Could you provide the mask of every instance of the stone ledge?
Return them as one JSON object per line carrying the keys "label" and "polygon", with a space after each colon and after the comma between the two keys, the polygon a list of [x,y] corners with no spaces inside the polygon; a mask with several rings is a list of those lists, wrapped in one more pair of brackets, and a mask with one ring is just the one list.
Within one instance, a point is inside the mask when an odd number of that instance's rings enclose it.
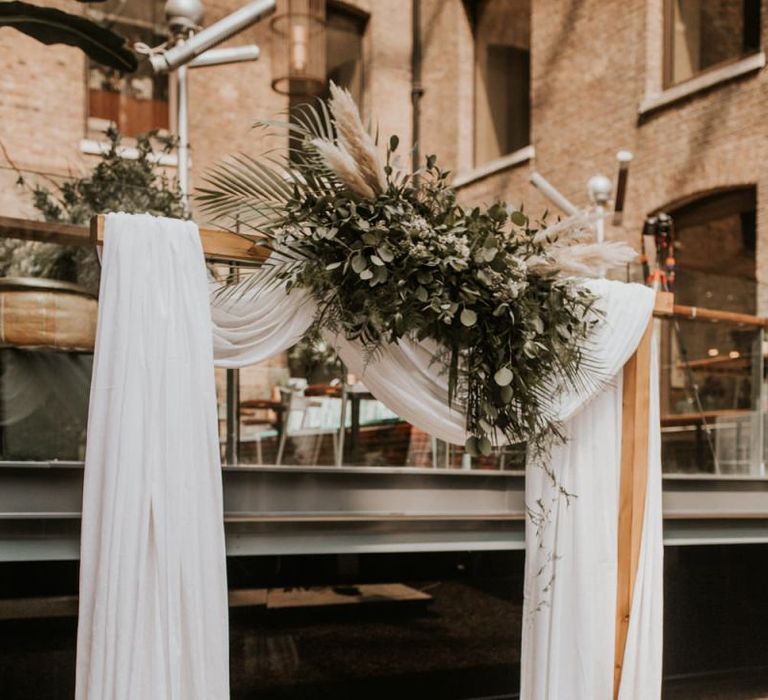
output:
{"label": "stone ledge", "polygon": [[[82,139],[80,142],[80,150],[83,154],[90,155],[103,155],[108,152],[110,147],[108,143],[92,139]],[[171,167],[178,167],[178,160],[176,154],[157,153],[150,156],[150,160],[157,163],[162,166]],[[136,160],[138,157],[138,149],[131,146],[120,146],[118,149],[120,156],[128,160]]]}
{"label": "stone ledge", "polygon": [[642,116],[710,88],[761,69],[766,65],[766,55],[762,51],[746,58],[703,73],[691,79],[660,92],[646,95],[637,112]]}
{"label": "stone ledge", "polygon": [[467,172],[458,174],[454,179],[452,183],[452,187],[459,188],[489,176],[505,170],[530,161],[535,157],[535,149],[531,144],[500,158],[492,161],[484,165]]}

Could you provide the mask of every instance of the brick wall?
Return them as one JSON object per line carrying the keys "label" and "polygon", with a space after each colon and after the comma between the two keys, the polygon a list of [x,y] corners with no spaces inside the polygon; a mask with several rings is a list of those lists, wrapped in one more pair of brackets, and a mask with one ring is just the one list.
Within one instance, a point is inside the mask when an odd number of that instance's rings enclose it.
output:
{"label": "brick wall", "polygon": [[550,206],[527,181],[529,171],[534,167],[578,205],[587,205],[586,180],[597,171],[613,177],[616,169],[615,152],[622,148],[634,152],[623,227],[608,227],[607,236],[627,239],[637,246],[645,215],[711,190],[749,184],[758,186],[758,216],[757,273],[760,286],[759,308],[768,309],[766,286],[768,279],[768,199],[768,172],[763,165],[768,154],[768,127],[765,116],[768,93],[768,75],[764,70],[745,75],[642,115],[639,110],[646,95],[661,88],[662,0],[537,0],[532,3],[532,140],[536,159],[477,180],[461,188],[460,195],[465,203],[486,202],[499,198],[525,202],[530,212],[537,213]]}
{"label": "brick wall", "polygon": [[[758,191],[758,282],[768,281],[768,198],[760,195],[768,189],[768,128],[765,117],[768,94],[768,74],[760,70],[647,113],[639,113],[646,96],[661,90],[662,0],[535,0],[532,4],[532,140],[536,159],[470,181],[459,189],[463,202],[490,202],[498,198],[525,205],[533,215],[551,207],[526,181],[534,167],[579,205],[587,204],[586,179],[597,171],[614,176],[616,151],[624,147],[634,153],[623,228],[608,228],[608,235],[637,242],[642,221],[649,212],[718,188],[754,183]],[[79,141],[85,134],[85,59],[77,50],[63,47],[45,47],[8,28],[0,31],[0,141],[20,168],[59,178],[87,167],[94,159],[80,153]],[[443,166],[462,174],[472,173],[473,129],[473,42],[469,18],[463,0],[422,0],[423,46],[422,154],[437,153]],[[205,171],[218,159],[241,150],[257,152],[266,146],[250,128],[254,119],[285,110],[287,100],[271,90],[271,36],[267,20],[231,43],[259,43],[263,55],[257,63],[192,71],[190,88],[192,184],[200,184]],[[366,82],[365,114],[372,116],[384,135],[396,131],[405,145],[411,140],[411,0],[357,0],[346,3],[370,14],[365,40]],[[0,215],[29,214],[28,199],[12,185],[15,177],[0,154]],[[239,0],[206,0],[206,24],[239,7]],[[82,12],[79,4],[62,1],[47,3]],[[762,290],[761,308],[768,306],[768,293]]]}

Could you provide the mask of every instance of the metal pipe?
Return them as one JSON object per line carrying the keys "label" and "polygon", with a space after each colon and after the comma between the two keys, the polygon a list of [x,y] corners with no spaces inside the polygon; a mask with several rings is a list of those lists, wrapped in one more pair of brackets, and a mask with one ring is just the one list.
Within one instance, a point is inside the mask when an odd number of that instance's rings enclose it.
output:
{"label": "metal pipe", "polygon": [[260,47],[255,44],[228,48],[211,49],[193,59],[188,65],[189,68],[194,68],[214,66],[258,60],[260,56]]}
{"label": "metal pipe", "polygon": [[239,384],[239,369],[226,369],[226,441],[225,460],[228,466],[239,464],[240,421],[239,400],[240,389]]}
{"label": "metal pipe", "polygon": [[417,171],[420,166],[420,102],[424,92],[421,80],[422,76],[422,52],[421,29],[421,0],[412,0],[412,86],[411,90],[412,108],[412,171]]}
{"label": "metal pipe", "polygon": [[178,181],[184,207],[188,209],[189,183],[189,151],[188,95],[187,65],[181,65],[177,71],[177,129],[179,141],[177,150],[178,158]]}
{"label": "metal pipe", "polygon": [[617,178],[616,193],[614,204],[614,210],[612,223],[615,227],[621,225],[623,218],[623,213],[626,195],[629,166],[633,156],[630,151],[622,150],[617,153],[616,157],[619,164],[619,169]]}
{"label": "metal pipe", "polygon": [[[239,369],[227,368],[226,373],[226,445],[225,456],[227,465],[239,464],[240,424],[240,380]],[[235,263],[230,263],[229,268],[230,277],[236,280],[239,279],[239,269]],[[236,224],[236,229],[239,234],[239,220]]]}
{"label": "metal pipe", "polygon": [[543,195],[564,212],[569,215],[575,214],[578,210],[576,206],[561,193],[538,172],[532,171],[529,176],[529,180]]}
{"label": "metal pipe", "polygon": [[595,226],[596,242],[601,243],[605,241],[605,208],[602,204],[595,205],[595,216],[596,214]]}
{"label": "metal pipe", "polygon": [[254,24],[275,10],[276,4],[275,0],[255,0],[196,34],[183,43],[177,44],[166,52],[150,55],[150,61],[155,72],[163,72],[176,69],[188,63],[196,57]]}

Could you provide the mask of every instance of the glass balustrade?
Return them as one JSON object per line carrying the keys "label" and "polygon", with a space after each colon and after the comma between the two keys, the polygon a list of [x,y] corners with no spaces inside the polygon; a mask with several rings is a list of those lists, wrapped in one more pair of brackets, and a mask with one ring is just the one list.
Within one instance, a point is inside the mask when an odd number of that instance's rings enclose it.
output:
{"label": "glass balustrade", "polygon": [[[525,466],[525,445],[508,446],[486,457],[470,457],[461,446],[446,445],[391,411],[370,393],[363,378],[351,375],[325,343],[309,340],[261,364],[236,371],[216,370],[222,456],[227,464],[320,467],[342,466],[399,468],[521,470]],[[766,444],[765,340],[758,319],[724,313],[714,320],[703,311],[694,319],[687,313],[656,320],[660,365],[660,396],[663,466],[665,473],[764,476]],[[92,353],[84,349],[74,352],[29,341],[23,344],[8,342],[8,328],[4,328],[6,342],[0,349],[0,458],[5,461],[82,460],[84,456]],[[28,307],[15,309],[19,334],[35,332],[34,320],[47,318],[50,308],[35,295],[68,295],[77,301],[77,319],[95,316],[95,303],[85,290],[59,289],[44,280],[31,280],[41,288],[22,287]],[[20,291],[5,276],[0,291],[4,295]]]}
{"label": "glass balustrade", "polygon": [[764,380],[765,352],[763,330],[758,326],[732,322],[725,319],[714,322],[709,319],[687,319],[674,317],[657,321],[660,357],[660,402],[663,470],[668,473],[764,476],[765,470],[765,428],[766,404]]}

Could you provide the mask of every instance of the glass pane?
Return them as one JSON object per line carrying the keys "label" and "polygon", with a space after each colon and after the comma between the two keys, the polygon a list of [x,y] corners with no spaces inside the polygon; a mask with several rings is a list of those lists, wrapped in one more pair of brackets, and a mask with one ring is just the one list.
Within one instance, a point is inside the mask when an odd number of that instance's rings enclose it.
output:
{"label": "glass pane", "polygon": [[[468,468],[521,470],[526,462],[524,445],[509,446],[488,457],[472,458],[460,446],[450,446],[415,427],[389,409],[372,395],[361,378],[348,373],[329,345],[321,340],[309,339],[261,364],[239,370],[239,422],[238,463],[296,465],[311,467],[340,465],[464,469]],[[226,454],[226,418],[227,410],[226,371],[217,370],[220,406],[222,454]]]}
{"label": "glass pane", "polygon": [[761,331],[751,326],[696,320],[671,319],[662,321],[661,346],[661,398],[662,460],[664,471],[676,473],[763,474],[764,462],[762,446],[765,420],[761,397],[763,378],[764,353]]}
{"label": "glass pane", "polygon": [[[113,123],[123,135],[134,136],[156,129],[169,129],[169,74],[155,74],[148,61],[140,61],[138,69],[133,74],[126,75],[89,60],[88,77],[88,117]],[[161,2],[159,14],[153,3],[116,3],[110,3],[123,13],[101,19],[103,23],[124,38],[129,45],[139,42],[152,46],[161,45],[166,38],[160,33],[162,26],[153,21],[154,17],[163,18]],[[136,16],[130,15],[131,10]]]}
{"label": "glass pane", "polygon": [[0,457],[4,460],[82,460],[84,456],[92,358],[91,354],[5,348],[0,351]]}
{"label": "glass pane", "polygon": [[707,69],[740,57],[759,49],[760,39],[760,0],[671,0],[671,10],[667,29],[671,54],[668,58],[670,70],[668,82],[673,83],[684,81]]}
{"label": "glass pane", "polygon": [[526,146],[530,140],[530,2],[486,0],[477,5],[475,11],[475,54],[476,66],[475,107],[475,164],[480,165]]}
{"label": "glass pane", "polygon": [[363,55],[363,38],[365,23],[361,18],[328,6],[326,25],[326,71],[328,80],[348,89],[358,105],[362,105],[364,88]]}
{"label": "glass pane", "polygon": [[101,19],[110,26],[116,21],[124,23],[141,24],[161,30],[164,24],[164,12],[165,2],[161,0],[106,0],[93,7],[89,8],[89,12],[94,18]]}

